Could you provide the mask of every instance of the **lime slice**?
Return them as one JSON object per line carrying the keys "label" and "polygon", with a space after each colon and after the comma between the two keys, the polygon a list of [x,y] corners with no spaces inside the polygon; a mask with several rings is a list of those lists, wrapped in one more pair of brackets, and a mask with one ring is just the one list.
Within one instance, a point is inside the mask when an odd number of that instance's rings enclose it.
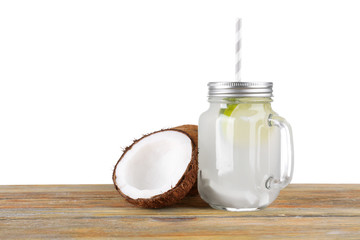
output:
{"label": "lime slice", "polygon": [[238,105],[239,104],[235,104],[235,102],[238,100],[235,98],[227,98],[223,99],[226,100],[228,102],[234,102],[234,103],[230,103],[226,104],[226,109],[222,108],[221,110],[220,108],[220,114],[226,115],[226,116],[230,117],[232,113]]}
{"label": "lime slice", "polygon": [[226,115],[226,116],[230,117],[232,113],[238,105],[239,104],[228,104],[226,109],[224,110],[222,114]]}

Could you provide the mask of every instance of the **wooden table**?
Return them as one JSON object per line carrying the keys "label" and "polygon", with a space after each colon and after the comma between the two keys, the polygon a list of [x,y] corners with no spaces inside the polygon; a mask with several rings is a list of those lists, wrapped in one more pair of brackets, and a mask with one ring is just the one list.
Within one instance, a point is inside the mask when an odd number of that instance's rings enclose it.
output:
{"label": "wooden table", "polygon": [[165,238],[173,238],[178,239],[187,237],[194,238],[231,239],[360,239],[360,185],[328,185],[308,184],[302,185],[292,184],[281,192],[277,200],[269,207],[264,210],[256,212],[226,212],[212,209],[197,196],[188,197],[175,206],[163,209],[143,209],[137,208],[124,201],[111,185],[47,185],[25,186],[0,186],[0,239],[49,239],[66,238],[105,239],[125,237],[150,238],[158,239]]}

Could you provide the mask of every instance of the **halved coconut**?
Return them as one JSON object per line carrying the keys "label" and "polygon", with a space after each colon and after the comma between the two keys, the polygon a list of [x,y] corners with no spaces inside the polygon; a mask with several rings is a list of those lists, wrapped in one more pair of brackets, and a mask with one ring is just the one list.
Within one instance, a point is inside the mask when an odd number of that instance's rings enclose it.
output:
{"label": "halved coconut", "polygon": [[126,148],[116,165],[113,174],[113,180],[115,187],[122,196],[129,202],[138,206],[150,208],[159,208],[171,205],[183,199],[196,182],[198,166],[197,159],[198,150],[197,147],[197,125],[183,125],[178,127],[162,130],[146,135],[139,139],[134,141],[132,145]]}

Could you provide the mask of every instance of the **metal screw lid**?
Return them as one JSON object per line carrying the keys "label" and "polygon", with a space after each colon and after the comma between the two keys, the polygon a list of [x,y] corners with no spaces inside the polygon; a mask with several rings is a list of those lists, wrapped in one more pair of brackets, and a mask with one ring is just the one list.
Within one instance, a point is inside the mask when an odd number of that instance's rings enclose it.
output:
{"label": "metal screw lid", "polygon": [[272,97],[272,90],[273,82],[208,82],[209,93],[209,97]]}

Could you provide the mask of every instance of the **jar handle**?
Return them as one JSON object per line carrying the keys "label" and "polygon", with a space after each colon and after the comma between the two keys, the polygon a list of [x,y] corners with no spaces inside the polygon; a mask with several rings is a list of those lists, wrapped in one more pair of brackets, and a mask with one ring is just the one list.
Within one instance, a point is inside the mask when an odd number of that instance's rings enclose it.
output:
{"label": "jar handle", "polygon": [[287,121],[283,118],[277,115],[270,114],[268,119],[268,123],[270,127],[274,126],[280,128],[280,134],[281,138],[280,143],[281,150],[280,169],[280,179],[275,179],[274,177],[270,177],[266,182],[266,188],[270,189],[271,188],[275,188],[282,189],[286,187],[290,182],[292,178],[294,165],[294,160],[293,139],[291,127]]}

